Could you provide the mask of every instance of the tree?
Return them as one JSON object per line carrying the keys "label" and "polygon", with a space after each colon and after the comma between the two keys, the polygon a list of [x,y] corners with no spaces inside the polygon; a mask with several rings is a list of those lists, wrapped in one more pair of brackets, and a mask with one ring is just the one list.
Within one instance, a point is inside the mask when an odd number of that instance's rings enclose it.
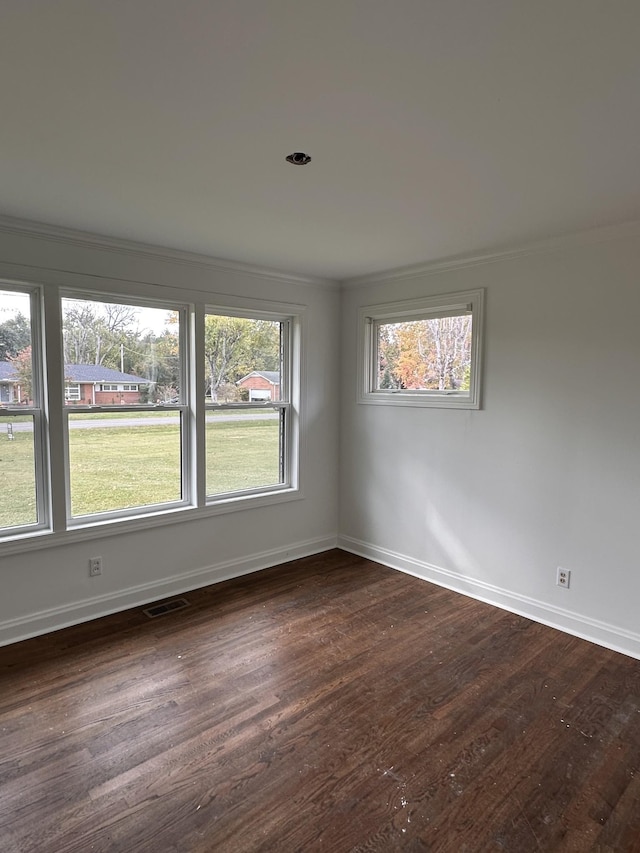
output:
{"label": "tree", "polygon": [[22,313],[18,313],[16,316],[0,324],[0,361],[5,361],[15,356],[31,344],[31,335],[30,322]]}
{"label": "tree", "polygon": [[77,300],[63,300],[63,335],[65,363],[103,365],[119,369],[121,346],[132,332],[137,338],[137,321],[135,309],[127,305],[111,304],[100,304]]}
{"label": "tree", "polygon": [[280,323],[268,320],[260,320],[208,314],[205,318],[205,355],[208,389],[213,400],[217,399],[222,386],[234,386],[239,379],[254,370],[278,370],[280,357]]}
{"label": "tree", "polygon": [[402,388],[402,383],[396,369],[400,352],[398,345],[398,338],[395,324],[389,323],[385,323],[378,327],[378,387],[383,389]]}
{"label": "tree", "polygon": [[[140,402],[173,402],[180,393],[179,325],[177,312],[166,312],[165,329],[159,336],[150,331],[141,333],[138,323],[138,308],[115,303],[104,303],[68,299],[63,301],[63,322],[64,356],[66,364],[88,364],[99,365],[145,378],[151,382],[140,387]],[[163,309],[154,309],[159,316],[163,313]]]}
{"label": "tree", "polygon": [[140,388],[141,402],[169,402],[179,396],[181,383],[178,333],[169,327],[159,337],[150,332],[141,340],[129,340],[123,351],[125,372],[129,372],[149,379],[151,384]]}
{"label": "tree", "polygon": [[467,315],[434,319],[428,321],[432,338],[434,343],[435,357],[434,366],[439,390],[469,388],[471,340],[471,317]]}
{"label": "tree", "polygon": [[12,365],[16,380],[20,387],[20,401],[26,403],[32,399],[32,381],[33,377],[32,366],[32,357],[31,346],[27,346],[14,356],[8,359]]}
{"label": "tree", "polygon": [[471,318],[468,314],[381,325],[379,335],[379,367],[380,373],[379,388],[393,388],[447,390],[468,390],[470,373],[471,331]]}
{"label": "tree", "polygon": [[379,328],[378,353],[378,363],[379,376],[378,387],[382,389],[398,389],[403,386],[397,369],[398,359],[400,355],[396,324],[381,324]]}

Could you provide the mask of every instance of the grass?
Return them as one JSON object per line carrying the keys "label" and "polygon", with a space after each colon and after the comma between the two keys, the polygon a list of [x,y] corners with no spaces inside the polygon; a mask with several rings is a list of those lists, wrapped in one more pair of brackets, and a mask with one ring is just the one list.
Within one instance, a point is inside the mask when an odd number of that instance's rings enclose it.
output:
{"label": "grass", "polygon": [[172,501],[180,500],[180,431],[177,425],[146,425],[142,427],[128,426],[69,430],[70,478],[73,516]]}
{"label": "grass", "polygon": [[211,424],[206,425],[207,494],[213,495],[221,493],[275,484],[279,483],[279,419],[249,421],[242,424],[237,420]]}
{"label": "grass", "polygon": [[[12,414],[10,415],[5,415],[4,422],[13,423],[21,423],[28,422],[32,421],[32,415],[24,415]],[[0,415],[4,413],[2,407],[0,407]],[[4,432],[4,428],[2,431]]]}
{"label": "grass", "polygon": [[8,527],[36,523],[36,501],[34,479],[34,451],[33,432],[15,432],[13,440],[8,440],[4,427],[0,433],[0,527]]}
{"label": "grass", "polygon": [[[70,430],[70,459],[72,510],[74,516],[173,501],[181,499],[180,454],[180,432],[178,424],[115,427]],[[214,494],[274,484],[279,481],[279,423],[277,419],[243,421],[240,417],[236,420],[207,425],[207,493]],[[33,435],[28,432],[16,432],[12,441],[0,432],[0,528],[36,522],[33,451]]]}

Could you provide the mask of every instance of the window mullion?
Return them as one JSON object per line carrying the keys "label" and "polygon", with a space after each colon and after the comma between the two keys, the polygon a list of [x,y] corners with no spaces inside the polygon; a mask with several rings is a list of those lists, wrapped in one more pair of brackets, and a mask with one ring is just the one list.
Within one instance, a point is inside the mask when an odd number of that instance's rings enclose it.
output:
{"label": "window mullion", "polygon": [[45,371],[47,392],[45,402],[45,418],[48,428],[48,454],[50,462],[50,480],[51,522],[53,531],[63,531],[66,527],[66,493],[68,488],[67,463],[67,454],[65,436],[66,425],[64,421],[64,382],[63,371],[60,366],[64,363],[62,340],[62,317],[58,286],[45,287],[44,294],[44,323]]}
{"label": "window mullion", "polygon": [[206,505],[206,416],[204,395],[201,390],[205,388],[206,379],[205,372],[205,346],[204,342],[205,326],[204,318],[205,312],[205,306],[201,303],[195,303],[191,326],[192,336],[190,344],[191,366],[189,390],[190,400],[192,447],[192,481],[195,485],[195,497],[197,507],[202,507]]}

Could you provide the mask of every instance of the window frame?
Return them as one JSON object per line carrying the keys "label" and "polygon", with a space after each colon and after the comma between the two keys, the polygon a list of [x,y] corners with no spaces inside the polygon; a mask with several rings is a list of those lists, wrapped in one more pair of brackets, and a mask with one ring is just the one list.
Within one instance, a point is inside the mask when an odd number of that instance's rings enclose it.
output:
{"label": "window frame", "polygon": [[297,434],[296,411],[293,401],[297,396],[292,382],[293,374],[292,358],[296,348],[295,344],[297,324],[295,315],[285,312],[243,308],[206,304],[203,317],[209,315],[276,322],[280,323],[280,391],[278,400],[260,400],[226,403],[206,402],[203,393],[204,417],[210,411],[262,409],[267,410],[275,409],[280,415],[280,445],[279,454],[280,482],[244,489],[213,493],[207,492],[206,475],[206,465],[204,480],[206,505],[215,506],[233,499],[243,499],[248,497],[281,493],[297,488],[297,474],[296,455],[293,448],[293,436]]}
{"label": "window frame", "polygon": [[[32,323],[33,383],[42,399],[43,410],[34,423],[38,513],[38,524],[0,529],[0,556],[91,540],[95,535],[110,536],[234,512],[303,499],[300,468],[303,451],[301,391],[305,374],[304,349],[306,305],[217,293],[211,306],[211,291],[166,285],[162,286],[105,279],[97,289],[91,277],[69,273],[61,283],[59,275],[41,270],[37,281],[15,281],[8,276],[0,279],[0,288],[33,294]],[[248,491],[226,493],[206,499],[205,420],[204,398],[197,391],[204,386],[204,310],[230,315],[275,319],[290,318],[289,384],[290,404],[286,482]],[[123,405],[68,405],[65,394],[62,330],[62,298],[102,301],[175,310],[178,305],[185,309],[184,342],[181,351],[183,378],[181,404]],[[164,503],[71,517],[68,478],[68,420],[76,408],[82,412],[164,411],[178,407],[182,413],[181,439],[188,448],[187,454],[182,448],[183,501]],[[18,414],[32,413],[21,404]]]}
{"label": "window frame", "polygon": [[51,507],[50,448],[46,426],[48,419],[48,401],[46,385],[44,379],[44,342],[43,291],[41,286],[4,279],[0,279],[0,290],[29,295],[32,377],[32,405],[27,406],[22,403],[3,405],[1,411],[4,420],[14,417],[29,415],[33,417],[34,486],[35,494],[36,521],[29,524],[0,528],[0,542],[5,539],[38,535],[51,529]]}
{"label": "window frame", "polygon": [[[481,409],[481,404],[485,288],[360,307],[358,322],[358,374],[357,403],[376,405],[392,405],[434,408]],[[381,325],[452,316],[463,313],[470,314],[472,318],[471,367],[470,388],[468,394],[450,390],[443,391],[427,389],[381,389],[377,387],[378,365],[378,329]]]}
{"label": "window frame", "polygon": [[[190,386],[187,353],[190,348],[191,306],[181,301],[137,299],[132,296],[126,297],[113,293],[78,291],[61,288],[59,292],[60,307],[64,299],[83,300],[112,304],[129,305],[135,308],[147,307],[177,312],[179,317],[178,328],[178,353],[181,381],[179,403],[135,404],[96,404],[76,403],[67,398],[65,385],[65,405],[63,411],[65,482],[66,530],[70,530],[90,524],[136,518],[143,515],[186,508],[197,505],[192,480],[190,412],[189,390]],[[72,515],[72,504],[69,431],[70,416],[75,414],[128,413],[156,412],[177,411],[180,421],[180,471],[181,499],[78,515]],[[63,327],[61,322],[60,330],[61,342],[63,335]],[[64,374],[64,363],[59,366]]]}

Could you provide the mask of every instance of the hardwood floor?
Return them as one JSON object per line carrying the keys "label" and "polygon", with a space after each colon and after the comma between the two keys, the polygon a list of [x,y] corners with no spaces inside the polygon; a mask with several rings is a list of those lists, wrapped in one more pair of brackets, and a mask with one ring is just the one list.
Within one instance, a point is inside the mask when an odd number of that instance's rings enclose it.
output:
{"label": "hardwood floor", "polygon": [[79,853],[303,851],[452,851],[640,851],[640,663],[338,550],[185,595],[191,607],[150,620],[138,609],[0,649],[0,850],[4,853]]}

